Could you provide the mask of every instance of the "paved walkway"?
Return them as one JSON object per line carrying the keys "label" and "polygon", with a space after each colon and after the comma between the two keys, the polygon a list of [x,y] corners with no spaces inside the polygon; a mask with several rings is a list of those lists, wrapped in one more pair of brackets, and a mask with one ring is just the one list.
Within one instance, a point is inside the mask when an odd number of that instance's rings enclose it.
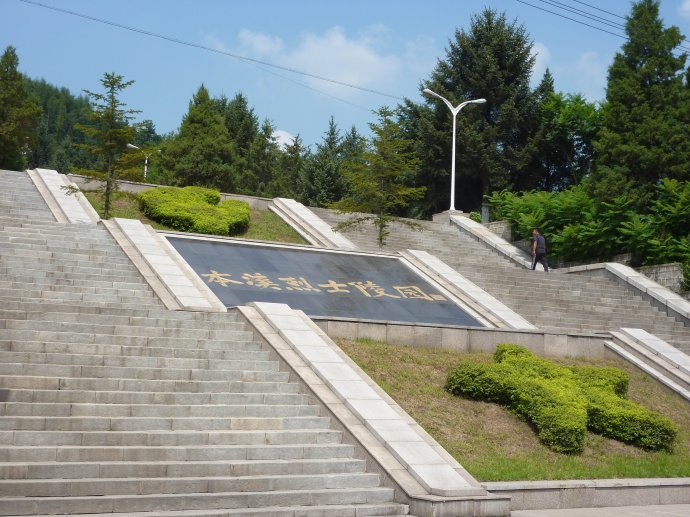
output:
{"label": "paved walkway", "polygon": [[681,505],[630,506],[622,507],[590,508],[585,508],[554,510],[524,510],[511,512],[511,517],[686,517],[690,516],[690,504],[685,504]]}

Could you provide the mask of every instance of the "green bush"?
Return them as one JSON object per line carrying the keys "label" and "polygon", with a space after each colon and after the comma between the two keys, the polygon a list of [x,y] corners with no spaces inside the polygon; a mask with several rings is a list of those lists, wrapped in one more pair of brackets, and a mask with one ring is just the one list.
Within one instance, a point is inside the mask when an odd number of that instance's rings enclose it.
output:
{"label": "green bush", "polygon": [[687,222],[690,218],[690,182],[664,178],[656,186],[656,197],[645,212],[635,211],[632,200],[625,196],[612,196],[605,200],[595,199],[588,194],[584,186],[575,186],[561,192],[530,192],[514,193],[506,191],[496,192],[487,198],[492,210],[493,219],[509,220],[516,239],[529,239],[533,227],[539,227],[550,246],[550,253],[568,261],[607,260],[618,254],[629,252],[632,256],[633,266],[690,261],[690,236]]}
{"label": "green bush", "polygon": [[199,187],[186,187],[182,188],[168,187],[159,187],[140,192],[139,197],[142,210],[147,217],[180,231],[219,235],[233,235],[245,230],[249,223],[250,213],[249,206],[246,202],[233,200],[220,201],[220,193],[216,190]]}
{"label": "green bush", "polygon": [[467,360],[462,362],[449,373],[445,388],[452,393],[480,400],[502,404],[534,425],[542,442],[554,451],[570,454],[582,453],[587,429],[611,438],[635,445],[646,450],[671,450],[677,431],[671,421],[625,399],[629,380],[627,373],[615,368],[603,367],[567,367],[536,356],[525,347],[509,344],[499,344],[494,355],[494,363],[478,363]]}
{"label": "green bush", "polygon": [[609,391],[598,388],[584,388],[589,400],[588,409],[589,428],[594,432],[636,446],[645,450],[657,451],[662,450],[671,451],[677,432],[674,424],[668,419],[660,415],[653,413],[639,405],[619,397]]}

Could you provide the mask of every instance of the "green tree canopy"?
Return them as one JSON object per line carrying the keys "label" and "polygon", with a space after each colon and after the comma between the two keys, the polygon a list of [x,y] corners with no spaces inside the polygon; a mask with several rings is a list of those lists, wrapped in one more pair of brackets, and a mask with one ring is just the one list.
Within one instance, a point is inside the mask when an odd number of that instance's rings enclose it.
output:
{"label": "green tree canopy", "polygon": [[590,188],[596,197],[604,199],[613,192],[631,197],[639,207],[647,206],[654,193],[655,186],[661,178],[690,179],[690,97],[685,67],[686,55],[674,52],[684,38],[677,27],[665,28],[659,16],[659,2],[654,0],[642,0],[634,4],[626,23],[627,40],[609,68],[606,99],[601,131],[595,145],[598,157],[590,182]]}
{"label": "green tree canopy", "polygon": [[176,185],[185,186],[193,185],[217,188],[224,192],[233,192],[236,186],[233,165],[237,152],[236,147],[231,139],[223,117],[218,108],[217,102],[212,100],[205,86],[201,85],[190,102],[188,112],[184,117],[177,135],[166,142],[161,153],[161,167]]}
{"label": "green tree canopy", "polygon": [[[418,164],[411,142],[405,138],[398,123],[393,118],[393,112],[385,106],[376,112],[379,118],[378,122],[369,124],[374,136],[359,159],[348,161],[343,164],[343,173],[349,179],[350,191],[344,198],[329,206],[345,213],[360,212],[347,221],[336,226],[336,230],[343,231],[370,221],[377,229],[377,240],[381,248],[385,243],[391,221],[398,220],[397,214],[411,202],[423,197],[425,187],[409,187],[404,184],[404,179],[413,175]],[[418,228],[417,224],[402,221],[414,228]]]}
{"label": "green tree canopy", "polygon": [[[457,30],[446,51],[446,58],[439,61],[429,80],[423,82],[420,88],[428,88],[446,98],[455,106],[464,100],[486,98],[486,105],[466,107],[457,117],[457,139],[456,166],[458,177],[456,196],[461,209],[476,208],[480,203],[484,194],[520,183],[522,170],[521,165],[529,161],[523,154],[527,146],[536,113],[537,99],[529,84],[534,61],[531,42],[524,26],[508,21],[505,15],[487,8],[481,14],[473,16],[469,31]],[[452,115],[442,102],[434,98],[428,98],[425,105],[417,105],[408,100],[404,105],[402,119],[408,137],[417,142],[417,152],[422,164],[414,184],[428,186],[421,212],[428,214],[447,209],[451,155]]]}
{"label": "green tree canopy", "polygon": [[95,92],[84,90],[91,101],[93,108],[89,115],[89,124],[81,125],[77,127],[91,139],[89,143],[78,145],[101,159],[100,166],[98,170],[84,170],[78,171],[91,175],[101,176],[105,172],[104,218],[108,219],[110,208],[110,197],[116,186],[117,174],[119,165],[118,161],[125,152],[135,132],[135,127],[129,124],[137,110],[129,109],[120,99],[121,92],[135,81],[124,81],[123,76],[113,73],[105,73],[100,81],[104,89],[104,93]]}
{"label": "green tree canopy", "polygon": [[88,124],[91,107],[88,99],[84,96],[75,96],[66,88],[60,88],[50,84],[43,80],[26,79],[26,83],[28,91],[38,99],[42,109],[36,132],[36,142],[28,154],[29,167],[38,167],[54,169],[63,174],[78,169],[97,169],[98,158],[86,150],[75,145],[86,143],[88,138],[85,134],[77,129],[81,125]]}
{"label": "green tree canopy", "polygon": [[298,187],[300,200],[307,205],[313,206],[324,207],[342,198],[346,192],[346,181],[341,170],[343,159],[342,137],[333,117],[329,121],[329,126],[321,143],[317,145],[316,152],[306,157],[300,174]]}
{"label": "green tree canopy", "polygon": [[27,164],[27,155],[34,146],[36,141],[36,130],[39,120],[41,109],[36,99],[28,94],[24,79],[18,70],[19,60],[15,48],[9,45],[0,58],[0,168],[15,170],[22,170]]}

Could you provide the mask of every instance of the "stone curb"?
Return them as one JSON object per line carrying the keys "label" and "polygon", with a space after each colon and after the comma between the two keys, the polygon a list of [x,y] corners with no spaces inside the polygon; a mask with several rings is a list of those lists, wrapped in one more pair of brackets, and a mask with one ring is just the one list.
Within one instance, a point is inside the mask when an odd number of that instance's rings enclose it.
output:
{"label": "stone curb", "polygon": [[174,298],[181,308],[193,311],[226,312],[227,308],[199,278],[196,274],[169,243],[165,238],[160,236],[149,226],[143,224],[137,220],[114,218],[112,222],[122,233],[133,248]]}
{"label": "stone curb", "polygon": [[690,504],[690,478],[649,478],[647,479],[617,479],[550,481],[487,482],[482,485],[493,493],[511,495],[511,510],[527,510],[635,506],[674,504]]}
{"label": "stone curb", "polygon": [[[65,223],[78,223],[95,224],[100,221],[100,217],[76,185],[63,175],[54,170],[37,168],[27,172],[58,222]],[[69,195],[66,189],[61,187],[69,187],[78,190],[74,193]]]}
{"label": "stone curb", "polygon": [[469,233],[487,245],[514,262],[523,267],[529,269],[531,266],[531,260],[525,258],[526,254],[521,250],[515,246],[509,243],[482,225],[470,219],[469,217],[450,215],[450,223]]}
{"label": "stone curb", "polygon": [[255,302],[250,304],[269,322],[274,329],[337,396],[384,445],[420,484],[432,494],[444,496],[466,496],[487,495],[463,468],[462,476],[456,469],[459,465],[451,465],[410,426],[409,422],[392,407],[334,350],[335,344],[299,311],[295,311],[285,304]]}
{"label": "stone curb", "polygon": [[341,234],[336,232],[323,220],[302,204],[292,199],[284,198],[274,198],[274,212],[309,241],[318,240],[312,244],[320,245],[331,248],[347,250],[358,250],[357,246]]}
{"label": "stone curb", "polygon": [[501,327],[536,330],[537,328],[498,300],[436,257],[424,251],[414,250],[407,250],[401,253],[404,258],[413,259],[418,267],[424,267],[424,271],[434,275],[434,279],[459,296],[467,297],[483,314],[491,314],[494,320],[499,322]]}

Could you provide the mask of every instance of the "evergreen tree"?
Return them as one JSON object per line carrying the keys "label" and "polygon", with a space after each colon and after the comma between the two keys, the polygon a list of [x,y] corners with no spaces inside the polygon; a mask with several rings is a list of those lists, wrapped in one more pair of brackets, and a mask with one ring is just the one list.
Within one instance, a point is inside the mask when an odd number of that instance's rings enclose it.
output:
{"label": "evergreen tree", "polygon": [[586,101],[580,94],[570,94],[556,93],[553,88],[553,78],[548,70],[536,91],[538,112],[533,121],[532,135],[524,155],[529,161],[523,169],[523,181],[513,186],[517,190],[543,190],[547,191],[560,190],[579,184],[590,171],[594,157],[593,141],[597,134],[600,126],[600,115],[595,105]]}
{"label": "evergreen tree", "polygon": [[[400,220],[396,215],[412,201],[420,198],[424,193],[424,187],[409,187],[404,184],[403,179],[413,173],[418,164],[411,141],[405,139],[398,123],[393,120],[393,112],[385,106],[376,112],[379,118],[378,122],[370,124],[374,136],[361,158],[345,162],[343,166],[344,175],[349,179],[351,190],[345,197],[329,206],[344,213],[361,212],[345,222],[339,224],[334,228],[338,231],[345,231],[370,221],[377,229],[377,240],[380,247],[384,247],[388,234],[388,227],[392,221]],[[421,228],[418,224],[403,220],[404,224],[416,229]]]}
{"label": "evergreen tree", "polygon": [[234,143],[231,139],[223,117],[216,101],[212,100],[206,87],[202,84],[190,102],[188,112],[183,119],[178,133],[164,144],[160,157],[162,172],[171,178],[174,184],[182,186],[196,185],[216,188],[224,192],[233,192],[237,185],[232,164],[237,153]]}
{"label": "evergreen tree", "polygon": [[128,109],[124,103],[120,101],[119,97],[123,90],[135,82],[133,81],[124,81],[123,76],[112,73],[105,73],[100,81],[105,91],[101,93],[84,90],[91,100],[93,109],[89,115],[91,124],[78,126],[93,142],[79,145],[102,159],[100,171],[87,170],[82,172],[99,176],[99,172],[104,172],[105,187],[104,192],[104,218],[108,219],[110,214],[111,194],[115,190],[118,170],[118,160],[125,151],[127,144],[131,141],[135,128],[129,124],[137,110]]}
{"label": "evergreen tree", "polygon": [[304,146],[299,133],[288,146],[280,153],[279,164],[271,188],[270,197],[283,197],[294,198],[298,197],[298,189],[299,175],[305,161],[308,151]]}
{"label": "evergreen tree", "polygon": [[[524,26],[508,21],[505,15],[487,8],[481,14],[472,17],[470,31],[458,30],[448,46],[445,59],[439,61],[429,80],[424,82],[419,89],[428,88],[444,97],[455,105],[465,100],[486,98],[486,105],[467,107],[457,117],[456,169],[458,176],[456,197],[460,208],[465,210],[478,207],[487,193],[521,183],[523,175],[522,167],[531,160],[525,154],[529,149],[530,132],[534,127],[533,120],[537,113],[535,106],[537,99],[529,84],[534,61],[531,42]],[[450,187],[452,116],[447,107],[437,99],[428,97],[426,105],[417,105],[408,100],[403,107],[401,121],[409,138],[417,141],[417,153],[422,163],[414,184],[428,186],[420,211],[427,215],[447,208]]]}
{"label": "evergreen tree", "polygon": [[278,166],[280,153],[276,138],[274,135],[275,129],[270,120],[265,119],[261,126],[260,130],[256,135],[249,149],[248,160],[249,168],[254,184],[243,184],[239,192],[261,196],[270,195],[272,189],[271,186]]}
{"label": "evergreen tree", "polygon": [[24,79],[18,71],[19,61],[15,47],[9,46],[0,58],[0,168],[15,170],[23,170],[28,162],[26,156],[34,146],[36,139],[36,131],[41,110],[36,99],[28,95]]}
{"label": "evergreen tree", "polygon": [[592,193],[600,199],[605,199],[613,192],[625,195],[634,200],[638,207],[645,207],[653,197],[656,185],[661,178],[690,179],[690,95],[685,68],[686,54],[674,55],[674,51],[684,39],[677,27],[665,28],[659,16],[659,2],[652,0],[642,0],[634,4],[626,23],[627,40],[609,68],[607,91],[601,131],[595,145],[598,157],[589,185]]}
{"label": "evergreen tree", "polygon": [[301,171],[299,184],[300,200],[304,203],[311,206],[324,207],[342,198],[346,191],[346,182],[341,171],[342,161],[342,152],[340,132],[332,116],[321,144],[317,144],[317,151],[307,158]]}
{"label": "evergreen tree", "polygon": [[77,130],[77,126],[88,124],[91,107],[87,98],[83,96],[75,96],[67,89],[54,86],[43,80],[26,79],[26,83],[28,92],[37,98],[42,110],[39,120],[35,144],[28,155],[29,167],[38,167],[54,169],[62,173],[67,173],[77,169],[97,169],[98,157],[75,144],[86,144],[88,138],[85,134]]}

